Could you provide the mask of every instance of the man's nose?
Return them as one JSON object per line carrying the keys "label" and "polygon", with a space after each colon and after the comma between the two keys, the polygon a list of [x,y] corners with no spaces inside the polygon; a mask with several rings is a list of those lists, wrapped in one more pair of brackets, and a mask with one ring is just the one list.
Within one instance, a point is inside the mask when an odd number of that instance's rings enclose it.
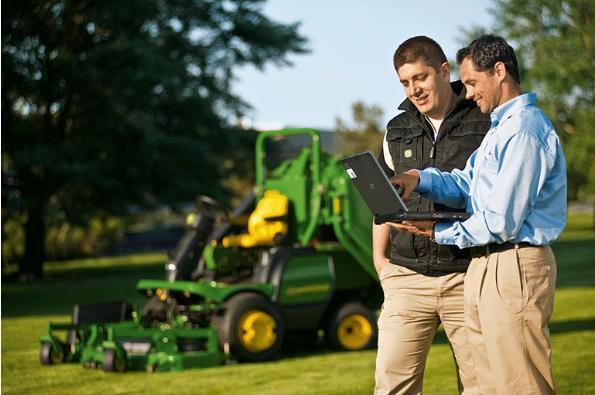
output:
{"label": "man's nose", "polygon": [[421,93],[421,89],[416,83],[412,83],[410,86],[411,94],[415,96],[420,94]]}

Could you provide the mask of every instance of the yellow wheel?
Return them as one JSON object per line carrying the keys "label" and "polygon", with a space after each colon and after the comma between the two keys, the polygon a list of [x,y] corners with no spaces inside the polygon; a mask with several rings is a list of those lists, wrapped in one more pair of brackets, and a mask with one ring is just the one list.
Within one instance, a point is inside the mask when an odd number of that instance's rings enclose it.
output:
{"label": "yellow wheel", "polygon": [[249,310],[242,315],[239,322],[237,335],[242,346],[247,350],[254,353],[265,351],[272,347],[275,343],[277,337],[276,332],[277,325],[274,318],[270,315],[262,311],[256,310]]}
{"label": "yellow wheel", "polygon": [[343,319],[338,326],[338,340],[343,347],[348,350],[359,350],[365,348],[369,342],[373,334],[373,329],[372,325],[367,318],[360,314],[350,314],[343,318]]}
{"label": "yellow wheel", "polygon": [[369,308],[358,302],[350,302],[341,306],[334,312],[329,321],[329,324],[325,332],[325,336],[331,348],[338,350],[356,351],[374,347],[377,340],[377,327],[374,313]]}
{"label": "yellow wheel", "polygon": [[222,322],[217,324],[221,346],[229,345],[230,352],[240,361],[255,362],[270,360],[280,351],[284,336],[284,323],[280,312],[277,306],[262,295],[255,293],[241,293],[230,298],[225,304],[225,312]]}

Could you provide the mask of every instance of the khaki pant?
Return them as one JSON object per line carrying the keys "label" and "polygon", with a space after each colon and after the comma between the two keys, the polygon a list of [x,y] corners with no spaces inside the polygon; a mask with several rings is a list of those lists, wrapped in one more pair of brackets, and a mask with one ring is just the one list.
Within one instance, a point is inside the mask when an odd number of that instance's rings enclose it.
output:
{"label": "khaki pant", "polygon": [[480,394],[553,394],[555,390],[551,367],[551,350],[548,324],[553,310],[556,269],[555,257],[549,247],[527,247],[508,250],[472,260],[465,281],[465,317]]}
{"label": "khaki pant", "polygon": [[378,322],[379,333],[376,366],[376,383],[375,394],[421,394],[425,364],[432,341],[441,321],[451,345],[457,367],[459,391],[468,394],[477,393],[470,350],[467,343],[467,336],[464,324],[464,273],[455,273],[437,277],[431,277],[422,275],[397,265],[388,264],[381,271],[380,278],[384,294],[384,301]]}

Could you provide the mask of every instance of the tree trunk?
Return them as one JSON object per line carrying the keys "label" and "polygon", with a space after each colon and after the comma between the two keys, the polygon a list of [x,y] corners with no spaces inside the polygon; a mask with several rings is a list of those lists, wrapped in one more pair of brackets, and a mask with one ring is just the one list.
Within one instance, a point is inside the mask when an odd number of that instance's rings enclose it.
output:
{"label": "tree trunk", "polygon": [[19,270],[22,275],[43,278],[43,265],[45,258],[45,238],[44,207],[43,203],[37,202],[28,207],[27,218],[25,226],[25,248],[24,259]]}

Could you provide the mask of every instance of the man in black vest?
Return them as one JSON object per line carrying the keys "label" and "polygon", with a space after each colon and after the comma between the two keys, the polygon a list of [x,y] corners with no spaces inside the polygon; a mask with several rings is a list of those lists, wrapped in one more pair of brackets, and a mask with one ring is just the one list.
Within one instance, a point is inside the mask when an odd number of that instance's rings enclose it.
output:
{"label": "man in black vest", "polygon": [[[387,224],[373,226],[373,248],[374,264],[382,284],[385,298],[378,324],[379,330],[378,351],[376,363],[376,394],[421,394],[425,364],[430,346],[441,322],[452,347],[457,369],[458,387],[460,393],[478,393],[464,322],[464,276],[470,261],[469,253],[454,246],[440,246],[424,237],[398,230]],[[458,81],[450,84],[450,67],[440,46],[429,37],[419,36],[405,40],[396,51],[393,60],[400,81],[404,88],[407,98],[398,108],[403,111],[389,122],[379,159],[389,177],[412,168],[435,167],[445,171],[464,168],[467,159],[481,142],[490,125],[490,117],[480,112],[473,101],[465,99],[464,86]],[[458,211],[432,202],[414,192],[405,203],[411,211]]]}

